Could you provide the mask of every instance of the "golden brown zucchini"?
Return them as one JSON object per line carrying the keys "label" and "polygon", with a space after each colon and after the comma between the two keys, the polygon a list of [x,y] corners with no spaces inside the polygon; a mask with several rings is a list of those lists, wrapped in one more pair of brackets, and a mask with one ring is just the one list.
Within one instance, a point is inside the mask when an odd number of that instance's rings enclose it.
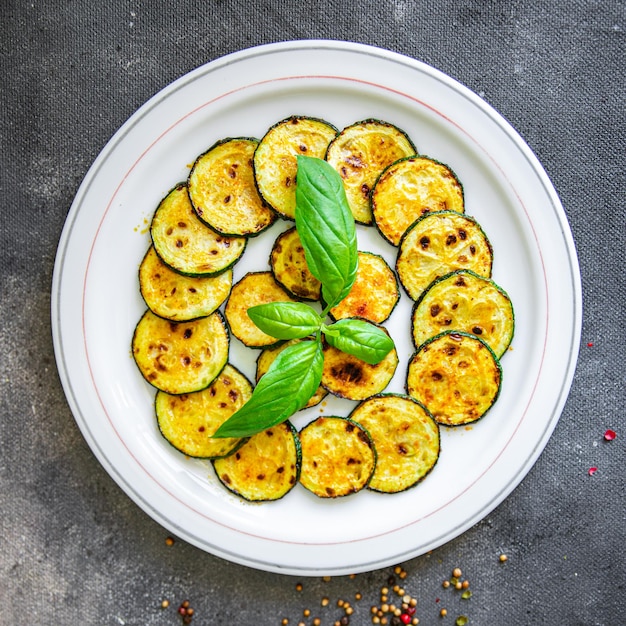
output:
{"label": "golden brown zucchini", "polygon": [[367,486],[374,472],[376,464],[376,452],[372,439],[365,428],[348,418],[332,416],[318,418],[304,427],[300,432],[300,438],[302,449],[302,466],[300,481],[305,488],[321,498],[336,498],[355,493]]}
{"label": "golden brown zucchini", "polygon": [[464,213],[464,198],[462,185],[452,170],[444,164],[424,156],[412,156],[399,160],[385,169],[376,182],[372,191],[370,201],[374,221],[383,237],[393,245],[398,246],[402,236],[413,222],[427,212],[450,211]]}
{"label": "golden brown zucchini", "polygon": [[215,276],[192,277],[183,275],[173,270],[163,262],[157,254],[152,245],[144,257],[139,269],[140,292],[148,307],[158,316],[174,321],[186,321],[209,315],[213,312],[225,301],[229,294],[232,286],[232,270],[227,270]]}
{"label": "golden brown zucchini", "polygon": [[426,406],[437,422],[444,425],[455,426],[474,422],[484,415],[496,400],[500,392],[502,373],[500,363],[489,346],[481,339],[471,334],[453,331],[446,331],[428,340],[420,346],[409,362],[407,377],[407,393]]}
{"label": "golden brown zucchini", "polygon": [[307,265],[303,247],[297,229],[294,227],[280,234],[273,245],[270,257],[270,265],[276,281],[295,297],[307,300],[319,300],[321,291],[321,283],[311,273]]}
{"label": "golden brown zucchini", "polygon": [[429,338],[445,330],[460,330],[479,336],[491,347],[497,357],[501,358],[510,344],[514,333],[514,313],[510,298],[493,280],[482,277],[468,270],[458,270],[435,280],[427,289],[413,307],[412,318],[412,335],[416,348]]}
{"label": "golden brown zucchini", "polygon": [[356,221],[366,225],[372,224],[372,214],[370,206],[370,192],[382,171],[388,166],[399,159],[416,153],[416,148],[405,132],[391,124],[380,120],[367,119],[346,127],[330,142],[326,155],[326,161],[335,168],[343,180],[349,205]]}
{"label": "golden brown zucchini", "polygon": [[197,158],[188,176],[188,189],[192,205],[200,219],[220,234],[230,236],[256,236],[274,222],[276,215],[263,201],[256,188],[252,163],[254,153],[259,141],[251,138],[228,138],[218,142]]}
{"label": "golden brown zucchini", "polygon": [[386,320],[391,314],[399,299],[399,287],[395,274],[381,256],[373,253],[359,251],[358,256],[359,262],[355,281],[348,295],[336,306],[329,311],[331,317],[336,320],[352,317],[360,317],[378,324]]}
{"label": "golden brown zucchini", "polygon": [[377,460],[375,472],[367,487],[372,490],[387,493],[395,493],[406,490],[421,481],[434,467],[439,457],[440,447],[440,439],[439,426],[424,406],[411,397],[397,394],[382,394],[373,397],[359,404],[350,415],[350,418],[365,427],[372,437],[377,453]]}
{"label": "golden brown zucchini", "polygon": [[288,420],[278,425],[254,435],[232,454],[226,457],[212,461],[217,476],[223,485],[232,492],[249,501],[265,501],[278,500],[287,494],[298,482],[300,476],[301,460],[300,444],[297,431]]}
{"label": "golden brown zucchini", "polygon": [[492,265],[492,247],[481,227],[471,216],[448,212],[427,213],[417,220],[407,231],[401,241],[396,262],[396,270],[400,281],[407,293],[413,300],[417,300],[424,290],[437,278],[457,269],[469,269],[482,276],[490,277]]}
{"label": "golden brown zucchini", "polygon": [[187,322],[174,322],[158,317],[149,310],[144,313],[136,326],[132,341],[132,354],[144,378],[158,389],[171,394],[189,393],[206,388],[220,373],[226,364],[229,352],[229,337],[223,317],[219,311],[214,311],[210,316]]}
{"label": "golden brown zucchini", "polygon": [[191,205],[185,184],[181,183],[171,190],[161,202],[156,210],[151,223],[150,232],[155,249],[161,259],[174,270],[183,274],[194,276],[212,275],[217,274],[233,266],[240,258],[246,248],[246,239],[239,237],[226,237],[215,232],[199,220]]}
{"label": "golden brown zucchini", "polygon": [[260,330],[249,317],[247,312],[250,307],[271,302],[291,302],[295,301],[275,280],[270,270],[260,272],[250,272],[234,285],[225,307],[225,315],[233,335],[248,347],[261,348],[276,345],[278,340]]}
{"label": "golden brown zucchini", "polygon": [[[329,345],[324,345],[324,363],[321,383],[324,388],[336,396],[352,400],[363,400],[384,390],[389,383],[394,374],[398,364],[398,357],[395,347],[379,363],[372,365],[354,356],[341,351]],[[384,327],[379,327],[388,334]]]}
{"label": "golden brown zucchini", "polygon": [[246,402],[252,394],[252,386],[249,380],[233,366],[227,364],[219,375],[206,389],[188,394],[172,395],[159,390],[156,395],[155,406],[158,426],[162,434],[169,443],[183,453],[191,457],[210,458],[219,458],[230,454],[242,444],[244,440],[237,438],[212,438],[218,427]]}
{"label": "golden brown zucchini", "polygon": [[[277,346],[264,349],[258,356],[256,364],[256,382],[265,374],[274,360],[280,352],[289,346],[303,340],[297,339],[287,341]],[[315,405],[319,404],[328,393],[321,385],[314,395],[308,401],[304,408],[308,408]]]}
{"label": "golden brown zucchini", "polygon": [[274,210],[285,218],[294,220],[295,216],[295,195],[297,166],[296,159],[297,155],[304,155],[323,159],[329,142],[337,133],[337,129],[324,120],[301,116],[293,116],[279,122],[271,127],[261,140],[254,154],[254,174],[259,193]]}

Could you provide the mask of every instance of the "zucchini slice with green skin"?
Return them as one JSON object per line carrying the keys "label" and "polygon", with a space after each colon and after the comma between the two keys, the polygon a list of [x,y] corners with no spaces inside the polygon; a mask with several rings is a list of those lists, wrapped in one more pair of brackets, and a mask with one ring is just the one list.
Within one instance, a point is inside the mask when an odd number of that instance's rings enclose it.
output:
{"label": "zucchini slice with green skin", "polygon": [[501,358],[510,345],[514,332],[514,313],[511,301],[507,293],[492,280],[478,275],[468,270],[457,270],[434,281],[421,296],[414,306],[412,313],[412,334],[415,347],[444,330],[460,330],[479,336],[491,347],[497,357]]}
{"label": "zucchini slice with green skin", "polygon": [[360,224],[371,225],[373,220],[370,204],[370,193],[376,181],[385,168],[399,159],[416,154],[416,148],[406,133],[390,123],[374,119],[368,119],[353,124],[345,128],[330,142],[326,155],[326,161],[335,168],[343,180],[347,198],[355,220]]}
{"label": "zucchini slice with green skin", "polygon": [[159,390],[156,395],[155,404],[157,423],[161,433],[171,445],[187,456],[203,458],[218,458],[226,456],[235,451],[245,440],[240,438],[213,438],[212,436],[219,427],[224,422],[248,400],[252,393],[252,384],[241,372],[228,363],[219,375],[206,389],[188,394],[172,395]]}
{"label": "zucchini slice with green skin", "polygon": [[197,277],[186,276],[174,271],[161,260],[152,245],[145,255],[139,269],[140,292],[148,307],[158,316],[174,321],[186,321],[210,315],[227,299],[232,286],[232,270],[227,270],[215,276]]}
{"label": "zucchini slice with green skin", "polygon": [[336,136],[338,129],[324,120],[303,116],[291,116],[273,125],[262,138],[255,152],[253,164],[256,183],[260,194],[269,205],[284,218],[295,220],[295,196],[297,165],[296,156],[304,155],[323,159],[330,141]]}
{"label": "zucchini slice with green skin", "polygon": [[422,344],[409,361],[407,377],[407,393],[423,404],[427,408],[438,423],[449,426],[457,426],[471,423],[481,418],[495,402],[500,392],[502,377],[502,371],[499,361],[489,346],[481,339],[468,333],[453,331],[445,331]]}
{"label": "zucchini slice with green skin", "polygon": [[252,159],[259,140],[251,138],[228,138],[218,142],[197,158],[188,176],[188,188],[190,200],[199,218],[217,232],[223,235],[248,237],[257,235],[270,226],[276,220],[276,214],[265,203],[258,193],[255,182]]}
{"label": "zucchini slice with green skin", "polygon": [[[378,363],[373,365],[325,343],[324,348],[324,362],[321,383],[323,387],[333,395],[351,400],[359,401],[381,392],[386,388],[395,373],[398,363],[398,356],[395,347]],[[379,326],[384,332],[389,333],[384,327]]]}
{"label": "zucchini slice with green skin", "polygon": [[[303,341],[299,339],[295,339],[284,342],[277,346],[264,349],[259,355],[256,362],[256,382],[266,373],[271,364],[282,350],[295,343]],[[320,386],[313,396],[308,401],[304,408],[309,408],[318,404],[327,396],[328,392],[320,385]]]}
{"label": "zucchini slice with green skin", "polygon": [[400,282],[411,299],[417,300],[423,292],[435,279],[458,269],[469,269],[482,276],[489,278],[491,274],[493,258],[492,246],[481,227],[475,219],[467,215],[446,211],[426,214],[414,222],[402,238],[396,261],[396,269]]}
{"label": "zucchini slice with green skin", "polygon": [[300,440],[302,448],[302,466],[300,484],[320,498],[334,498],[346,496],[358,492],[367,486],[374,473],[377,456],[373,441],[367,430],[360,424],[346,417],[323,416],[307,424],[300,432]]}
{"label": "zucchini slice with green skin", "polygon": [[384,238],[394,246],[398,246],[402,236],[413,222],[427,212],[451,211],[465,213],[463,187],[454,172],[446,165],[425,156],[411,156],[399,160],[389,166],[381,173],[372,190],[370,199],[372,212],[375,224]]}
{"label": "zucchini slice with green skin", "polygon": [[368,485],[368,489],[385,493],[397,493],[415,486],[433,469],[439,457],[440,451],[440,437],[439,426],[425,407],[410,396],[395,394],[382,394],[373,397],[359,404],[350,415],[351,419],[359,423],[367,429],[373,439],[377,454],[377,461],[374,474]]}
{"label": "zucchini slice with green skin", "polygon": [[264,501],[277,500],[285,496],[298,482],[300,477],[301,459],[300,443],[297,431],[288,420],[278,425],[254,435],[232,454],[224,458],[217,459],[212,462],[217,476],[222,484],[232,492],[249,501]]}
{"label": "zucchini slice with green skin", "polygon": [[228,359],[229,349],[229,336],[221,313],[217,310],[209,316],[188,322],[174,322],[158,317],[148,309],[136,325],[132,341],[132,354],[144,378],[157,389],[174,395],[198,391],[208,387],[224,368]]}
{"label": "zucchini slice with green skin", "polygon": [[253,306],[274,302],[296,302],[275,280],[271,271],[249,272],[233,286],[225,307],[225,315],[232,334],[246,346],[254,348],[262,348],[279,344],[279,340],[265,333],[257,327],[247,314],[248,309]]}
{"label": "zucchini slice with green skin", "polygon": [[245,249],[247,240],[241,237],[225,237],[209,228],[199,220],[190,202],[186,185],[181,183],[170,191],[157,207],[151,223],[150,231],[155,250],[164,263],[179,273],[191,276],[215,275],[231,267],[239,260]]}
{"label": "zucchini slice with green skin", "polygon": [[277,282],[281,285],[291,294],[298,298],[306,300],[319,300],[321,292],[321,282],[311,274],[306,261],[303,247],[297,229],[293,227],[280,234],[273,245],[270,257],[270,266]]}
{"label": "zucchini slice with green skin", "polygon": [[348,295],[336,306],[329,310],[330,316],[335,320],[353,317],[360,317],[379,324],[388,319],[395,307],[400,297],[398,281],[394,272],[380,255],[368,252],[358,251],[358,267],[355,281]]}

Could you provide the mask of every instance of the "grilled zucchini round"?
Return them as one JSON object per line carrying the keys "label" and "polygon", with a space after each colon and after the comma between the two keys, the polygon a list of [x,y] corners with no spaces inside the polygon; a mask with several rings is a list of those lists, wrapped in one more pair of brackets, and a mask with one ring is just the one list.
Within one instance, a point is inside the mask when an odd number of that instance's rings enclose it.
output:
{"label": "grilled zucchini round", "polygon": [[[280,344],[279,346],[264,349],[259,355],[256,364],[256,382],[267,372],[271,364],[281,351],[289,346],[303,340],[295,339]],[[308,408],[319,404],[328,393],[321,385],[313,396],[308,401],[304,408]]]}
{"label": "grilled zucchini round", "polygon": [[330,141],[338,132],[336,128],[324,120],[302,116],[293,116],[279,122],[270,128],[261,140],[255,152],[253,164],[256,183],[260,194],[274,210],[286,219],[295,219],[295,195],[297,166],[296,155],[304,155],[323,159]]}
{"label": "grilled zucchini round", "polygon": [[222,484],[232,492],[249,501],[265,501],[278,500],[287,494],[299,482],[301,463],[301,450],[297,431],[288,420],[278,425],[254,435],[232,454],[224,458],[217,459],[212,462],[217,476]]}
{"label": "grilled zucchini round", "polygon": [[161,202],[156,210],[151,224],[150,231],[155,250],[163,262],[179,273],[192,276],[201,276],[218,274],[234,265],[244,252],[247,239],[239,237],[225,237],[209,228],[199,220],[191,205],[185,184],[181,183],[171,190]]}
{"label": "grilled zucchini round", "polygon": [[397,161],[385,169],[377,180],[371,193],[370,201],[374,221],[383,237],[394,246],[398,246],[402,236],[413,222],[427,212],[450,211],[464,213],[464,197],[462,185],[452,170],[447,166],[433,159],[423,156],[411,156]]}
{"label": "grilled zucchini round", "polygon": [[299,432],[302,449],[302,466],[300,481],[303,486],[317,496],[323,498],[333,498],[346,496],[359,491],[368,485],[376,467],[376,451],[372,438],[364,427],[348,418],[332,416],[324,416],[312,421]]}
{"label": "grilled zucchini round", "polygon": [[[321,385],[333,395],[351,400],[363,400],[384,390],[392,378],[398,365],[398,356],[395,347],[376,365],[369,364],[355,356],[343,352],[327,344],[324,347],[324,361]],[[388,334],[386,328],[379,326],[382,330]]]}
{"label": "grilled zucchini round", "polygon": [[386,320],[391,314],[399,299],[399,287],[395,274],[381,256],[368,252],[358,252],[358,267],[355,281],[348,295],[336,306],[328,311],[331,317],[336,320],[352,317],[360,317],[378,324]]}
{"label": "grilled zucchini round", "polygon": [[359,404],[350,415],[350,418],[365,427],[372,437],[377,453],[377,460],[375,472],[367,487],[372,490],[387,493],[398,493],[416,485],[433,469],[439,457],[440,449],[440,439],[439,426],[425,407],[411,397],[397,394],[382,394],[371,398]]}
{"label": "grilled zucchini round", "polygon": [[416,148],[406,133],[390,123],[372,119],[367,119],[346,127],[330,142],[325,158],[338,172],[343,180],[347,198],[355,220],[360,224],[371,225],[373,220],[370,204],[370,193],[378,177],[386,167],[399,159],[416,153]]}
{"label": "grilled zucchini round", "polygon": [[497,357],[501,358],[511,343],[514,331],[514,314],[511,301],[505,291],[492,280],[478,275],[468,270],[458,270],[435,280],[414,305],[412,315],[412,335],[416,348],[429,338],[445,330],[460,330],[479,336],[491,347]]}
{"label": "grilled zucchini round", "polygon": [[453,331],[446,331],[424,342],[409,361],[407,377],[407,392],[426,407],[438,423],[449,426],[463,425],[474,422],[484,415],[497,399],[501,386],[502,372],[500,364],[492,350],[482,339],[468,333]]}
{"label": "grilled zucchini round", "polygon": [[270,270],[260,272],[250,272],[234,285],[225,307],[225,315],[233,335],[248,347],[259,348],[276,345],[278,340],[260,330],[249,317],[247,312],[250,307],[271,302],[291,302],[295,301],[275,280]]}
{"label": "grilled zucchini round", "polygon": [[174,321],[186,321],[209,315],[217,309],[229,295],[232,284],[232,270],[227,270],[215,276],[199,277],[189,277],[174,271],[161,260],[152,245],[145,255],[139,269],[139,278],[140,292],[148,307],[158,316]]}
{"label": "grilled zucchini round", "polygon": [[229,337],[223,317],[219,311],[214,311],[210,316],[187,322],[174,322],[158,317],[148,309],[136,325],[132,341],[132,354],[144,378],[157,389],[172,394],[190,393],[204,389],[218,376],[226,364],[229,352]]}
{"label": "grilled zucchini round", "polygon": [[457,269],[469,269],[482,276],[490,277],[492,266],[492,247],[481,227],[472,217],[451,211],[424,214],[407,231],[401,241],[396,262],[396,270],[400,281],[410,298],[417,300],[424,290],[437,278]]}
{"label": "grilled zucchini round", "polygon": [[196,159],[188,178],[188,187],[190,200],[199,218],[217,232],[223,235],[248,237],[257,235],[271,225],[276,218],[276,214],[264,203],[256,188],[252,163],[254,153],[259,141],[251,138],[230,138],[219,141]]}
{"label": "grilled zucchini round", "polygon": [[310,271],[306,262],[304,251],[299,235],[295,227],[294,227],[278,235],[272,248],[270,259],[270,265],[276,281],[295,297],[307,300],[319,300],[321,292],[321,283]]}
{"label": "grilled zucchini round", "polygon": [[156,393],[155,406],[158,426],[162,434],[169,443],[187,456],[203,458],[219,458],[230,454],[246,440],[238,438],[213,438],[212,436],[221,424],[243,405],[252,395],[252,384],[241,372],[231,365],[227,364],[219,375],[206,389],[189,394],[173,395],[160,391]]}

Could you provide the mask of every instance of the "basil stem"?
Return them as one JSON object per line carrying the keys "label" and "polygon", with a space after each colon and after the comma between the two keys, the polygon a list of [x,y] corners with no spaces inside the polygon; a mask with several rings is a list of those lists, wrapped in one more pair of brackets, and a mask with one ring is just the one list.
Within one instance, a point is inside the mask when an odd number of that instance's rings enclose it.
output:
{"label": "basil stem", "polygon": [[356,230],[353,217],[347,201],[342,179],[332,166],[320,159],[303,156],[297,156],[297,176],[295,217],[296,225],[305,253],[305,258],[310,271],[322,284],[322,297],[326,304],[326,312],[340,302],[349,292],[355,280],[358,262]]}
{"label": "basil stem", "polygon": [[379,363],[394,348],[394,343],[390,336],[380,327],[361,319],[343,319],[327,327],[322,326],[322,330],[329,345],[354,356],[372,365]]}
{"label": "basil stem", "polygon": [[321,318],[311,306],[302,303],[292,302],[274,302],[250,307],[247,311],[248,315],[258,328],[267,334],[278,339],[285,340],[297,338],[303,338],[315,333],[319,330],[321,323]]}
{"label": "basil stem", "polygon": [[319,336],[314,340],[306,340],[285,348],[272,363],[267,371],[260,379],[248,401],[216,430],[213,437],[248,437],[280,423],[305,406],[308,401],[318,388],[321,380],[323,364],[323,356],[321,343]]}

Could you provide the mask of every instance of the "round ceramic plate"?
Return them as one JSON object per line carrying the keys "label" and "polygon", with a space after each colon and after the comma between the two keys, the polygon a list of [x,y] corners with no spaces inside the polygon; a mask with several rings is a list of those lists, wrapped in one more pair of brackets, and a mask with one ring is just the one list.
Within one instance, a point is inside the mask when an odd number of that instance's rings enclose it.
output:
{"label": "round ceramic plate", "polygon": [[[342,574],[376,569],[420,555],[456,537],[494,509],[527,474],[554,429],[570,388],[578,351],[581,319],[581,287],[576,255],[567,221],[557,196],[539,162],[517,133],[482,99],[442,73],[412,59],[376,48],[339,42],[303,41],[258,47],[218,59],[182,77],[149,100],[118,131],[93,164],[71,207],[58,249],[52,292],[52,318],[56,359],[66,394],[79,428],[104,468],[137,504],[172,533],[215,555],[260,569],[302,575]],[[145,308],[138,289],[137,268],[150,243],[148,225],[158,203],[177,182],[185,180],[194,158],[222,137],[261,136],[274,123],[293,114],[323,118],[340,128],[368,117],[397,124],[412,138],[420,153],[450,165],[465,186],[466,212],[480,222],[494,249],[493,279],[510,294],[516,313],[515,336],[510,350],[502,357],[503,385],[499,400],[483,419],[468,428],[442,429],[442,454],[433,472],[416,487],[394,496],[365,491],[335,500],[317,499],[299,484],[279,502],[255,504],[240,500],[220,486],[208,461],[190,459],[177,452],[159,435],[154,416],[154,390],[141,376],[129,352],[133,330]],[[405,293],[386,325],[398,347],[400,363],[387,391],[404,392],[406,364],[412,351],[409,323],[411,303]],[[280,219],[271,229],[251,241],[235,270],[235,281],[249,271],[267,269],[270,248],[276,236],[291,224]],[[374,228],[358,227],[359,248],[381,254],[393,268],[397,250],[383,241]],[[298,428],[318,414],[348,414],[354,403],[332,399],[292,418]],[[257,353],[232,340],[229,360],[253,380]]]}

